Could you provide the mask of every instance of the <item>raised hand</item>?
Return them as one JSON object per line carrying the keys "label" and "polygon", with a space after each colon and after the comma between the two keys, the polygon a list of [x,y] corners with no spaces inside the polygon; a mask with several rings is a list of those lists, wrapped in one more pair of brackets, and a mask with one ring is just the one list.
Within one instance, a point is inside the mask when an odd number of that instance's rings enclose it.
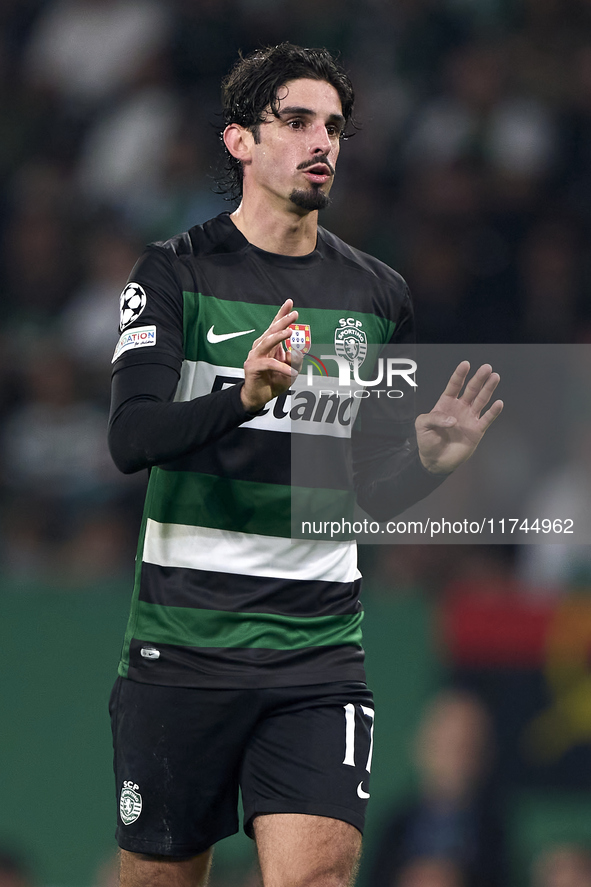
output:
{"label": "raised hand", "polygon": [[483,413],[501,379],[488,364],[482,365],[465,385],[470,368],[469,361],[463,361],[456,368],[440,398],[429,413],[418,415],[415,424],[419,453],[423,465],[432,473],[442,474],[451,472],[470,457],[478,445],[484,434],[503,409],[503,401],[497,400]]}
{"label": "raised hand", "polygon": [[265,404],[284,391],[288,389],[294,377],[298,373],[302,363],[302,355],[296,351],[286,352],[282,346],[282,342],[291,337],[290,325],[298,319],[298,312],[293,309],[293,301],[288,298],[281,307],[270,325],[260,337],[255,340],[244,365],[245,381],[241,391],[241,399],[246,411],[253,412],[260,410]]}

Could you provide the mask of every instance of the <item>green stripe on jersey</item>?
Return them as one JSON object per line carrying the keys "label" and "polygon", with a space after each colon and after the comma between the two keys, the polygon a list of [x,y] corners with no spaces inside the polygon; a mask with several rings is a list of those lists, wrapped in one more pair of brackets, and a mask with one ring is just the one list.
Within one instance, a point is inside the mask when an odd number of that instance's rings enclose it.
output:
{"label": "green stripe on jersey", "polygon": [[[204,360],[216,365],[242,367],[255,339],[260,336],[272,321],[280,306],[227,300],[186,291],[183,293],[184,303],[184,329],[185,359],[190,360]],[[298,323],[310,325],[311,339],[311,353],[317,354],[316,345],[328,345],[334,346],[335,332],[341,325],[338,321],[348,316],[361,323],[369,344],[383,344],[389,341],[395,327],[394,321],[363,312],[326,308],[300,308],[294,305],[299,312]],[[233,336],[221,341],[208,341],[208,333],[212,337]],[[235,332],[243,335],[234,336]]]}
{"label": "green stripe on jersey", "polygon": [[151,494],[147,516],[162,524],[177,524],[288,538],[292,535],[292,515],[311,521],[325,521],[338,520],[342,517],[349,519],[354,505],[354,492],[348,491],[314,489],[231,479],[193,472],[173,472],[153,468],[151,480]]}
{"label": "green stripe on jersey", "polygon": [[361,645],[361,626],[363,612],[347,615],[308,617],[291,617],[274,614],[245,613],[163,606],[139,601],[135,637],[141,641],[194,647],[225,648],[261,648],[279,650],[294,650],[312,646]]}
{"label": "green stripe on jersey", "polygon": [[[189,360],[205,360],[218,365],[241,367],[244,363],[255,339],[269,326],[278,310],[278,306],[255,304],[221,299],[199,293],[184,292],[184,336],[185,358]],[[224,340],[211,342],[207,340],[208,334],[214,337],[228,336],[236,333],[244,334]]]}

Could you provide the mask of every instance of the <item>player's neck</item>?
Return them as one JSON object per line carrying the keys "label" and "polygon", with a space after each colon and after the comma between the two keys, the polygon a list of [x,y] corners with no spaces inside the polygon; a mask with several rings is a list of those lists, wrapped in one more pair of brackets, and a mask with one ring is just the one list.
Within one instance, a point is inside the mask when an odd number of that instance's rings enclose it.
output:
{"label": "player's neck", "polygon": [[243,200],[238,208],[231,215],[232,221],[250,243],[265,251],[282,255],[296,256],[307,255],[315,250],[317,237],[317,210],[303,214],[296,212],[286,212],[284,208],[272,207],[267,203],[263,206],[255,206],[251,202]]}

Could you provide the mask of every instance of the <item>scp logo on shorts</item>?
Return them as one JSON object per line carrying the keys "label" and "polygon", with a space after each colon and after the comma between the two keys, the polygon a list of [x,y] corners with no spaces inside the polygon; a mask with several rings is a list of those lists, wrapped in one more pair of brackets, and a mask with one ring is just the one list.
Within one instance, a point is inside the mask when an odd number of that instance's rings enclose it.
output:
{"label": "scp logo on shorts", "polygon": [[120,797],[119,811],[121,819],[124,825],[129,825],[138,819],[142,810],[142,798],[138,790],[139,786],[132,781],[124,781]]}
{"label": "scp logo on shorts", "polygon": [[145,308],[147,300],[146,292],[142,286],[131,281],[124,289],[120,297],[120,330],[123,331],[128,325],[137,320]]}

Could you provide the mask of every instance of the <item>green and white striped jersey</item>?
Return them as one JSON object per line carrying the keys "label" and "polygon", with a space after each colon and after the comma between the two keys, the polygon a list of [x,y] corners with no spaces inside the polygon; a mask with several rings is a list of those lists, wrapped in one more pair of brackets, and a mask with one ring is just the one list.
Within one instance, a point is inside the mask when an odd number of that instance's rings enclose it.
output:
{"label": "green and white striped jersey", "polygon": [[[323,497],[346,508],[352,504],[351,436],[357,403],[337,402],[326,391],[326,378],[302,379],[251,420],[236,413],[235,426],[210,443],[151,470],[139,544],[132,607],[118,673],[135,680],[163,684],[224,688],[302,685],[338,680],[364,680],[359,573],[354,539],[292,539],[292,497],[297,496],[300,513],[309,502],[311,515],[321,513]],[[287,297],[300,312],[295,331],[311,360],[316,344],[331,344],[345,354],[412,338],[412,316],[407,288],[400,276],[384,264],[352,248],[320,227],[315,252],[299,258],[266,253],[247,242],[226,213],[167,242],[151,245],[138,262],[122,295],[122,333],[114,357],[114,373],[131,365],[162,363],[180,372],[175,401],[186,402],[200,397],[214,408],[214,393],[238,385],[244,378],[243,366],[253,342],[267,327]],[[292,452],[298,453],[297,480],[292,473]]]}

